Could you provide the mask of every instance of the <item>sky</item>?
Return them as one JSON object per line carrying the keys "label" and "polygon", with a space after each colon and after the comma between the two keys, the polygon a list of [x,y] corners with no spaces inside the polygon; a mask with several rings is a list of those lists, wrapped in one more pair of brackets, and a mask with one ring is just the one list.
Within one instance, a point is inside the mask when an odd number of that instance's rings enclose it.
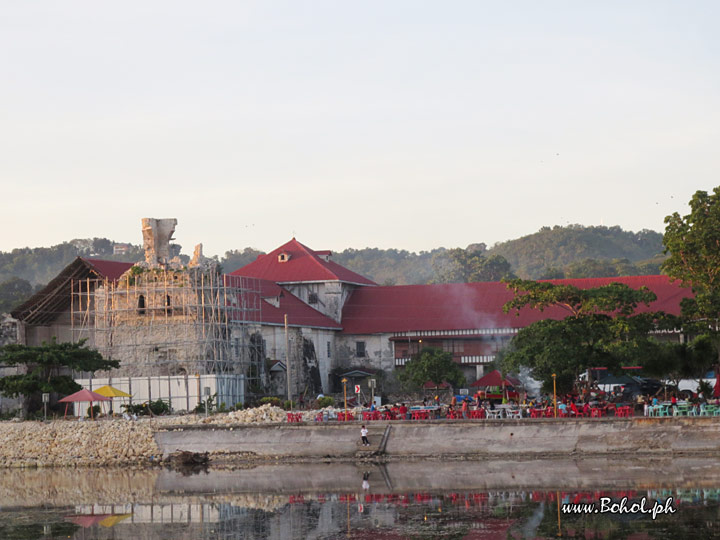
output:
{"label": "sky", "polygon": [[618,225],[627,230],[663,230],[663,217],[673,212],[686,213],[693,192],[719,186],[720,84],[720,3],[713,1],[434,1],[409,0],[327,1],[98,1],[5,0],[0,17],[0,250],[53,245],[76,238],[100,237],[141,244],[141,217],[178,218],[175,238],[188,254],[201,241],[208,256],[249,246],[268,251],[294,237],[317,250],[373,247],[418,250],[494,243],[530,234],[547,225]]}

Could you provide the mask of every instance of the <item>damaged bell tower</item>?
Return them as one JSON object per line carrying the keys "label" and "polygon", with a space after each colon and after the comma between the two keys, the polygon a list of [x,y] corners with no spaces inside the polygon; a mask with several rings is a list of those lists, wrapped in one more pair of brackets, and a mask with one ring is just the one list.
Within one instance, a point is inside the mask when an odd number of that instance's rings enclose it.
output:
{"label": "damaged bell tower", "polygon": [[125,377],[207,374],[240,375],[259,380],[247,382],[265,387],[264,355],[250,349],[257,346],[251,336],[259,329],[260,313],[260,287],[257,279],[219,274],[216,262],[202,256],[202,245],[197,245],[191,264],[184,263],[178,256],[172,257],[171,243],[177,223],[176,219],[143,218],[142,231],[146,259],[135,264],[115,281],[101,280],[92,284],[80,283],[73,287],[72,312],[73,336],[76,341],[87,336],[104,357],[118,360],[122,366],[112,374]]}

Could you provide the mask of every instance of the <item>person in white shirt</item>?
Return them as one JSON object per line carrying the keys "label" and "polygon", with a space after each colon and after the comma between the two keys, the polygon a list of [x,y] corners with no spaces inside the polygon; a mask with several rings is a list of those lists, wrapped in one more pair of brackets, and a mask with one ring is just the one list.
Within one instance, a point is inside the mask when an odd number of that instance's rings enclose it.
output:
{"label": "person in white shirt", "polygon": [[367,437],[368,433],[368,429],[363,425],[362,424],[361,430],[361,434],[362,442],[364,446],[368,446],[370,445],[369,441]]}

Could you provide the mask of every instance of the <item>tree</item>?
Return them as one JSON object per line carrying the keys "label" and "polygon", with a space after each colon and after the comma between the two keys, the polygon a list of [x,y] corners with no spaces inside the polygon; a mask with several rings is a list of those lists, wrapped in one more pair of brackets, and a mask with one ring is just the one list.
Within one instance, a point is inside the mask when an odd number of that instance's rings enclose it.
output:
{"label": "tree", "polygon": [[525,306],[542,311],[551,306],[559,307],[566,310],[574,317],[590,314],[609,313],[615,312],[625,315],[631,315],[640,303],[648,305],[657,299],[656,295],[646,287],[635,289],[620,283],[611,283],[607,285],[590,289],[583,289],[567,284],[558,285],[550,283],[516,279],[506,281],[508,289],[515,293],[515,297],[503,307],[503,311],[507,313],[514,309],[519,310]]}
{"label": "tree", "polygon": [[515,292],[515,297],[503,307],[504,311],[519,310],[525,307],[542,310],[551,307],[560,307],[569,314],[562,320],[548,319],[536,322],[520,330],[500,356],[499,363],[504,372],[517,371],[523,366],[530,368],[534,378],[543,382],[544,390],[552,390],[552,374],[556,373],[558,389],[563,392],[569,391],[581,372],[590,367],[606,367],[613,371],[624,365],[634,365],[648,357],[650,351],[656,352],[666,346],[651,337],[650,331],[656,328],[675,328],[677,319],[661,312],[634,314],[639,304],[649,305],[657,297],[646,288],[635,290],[623,284],[615,283],[592,289],[580,289],[574,286],[518,280],[508,282],[508,288]]}
{"label": "tree", "polygon": [[643,368],[644,373],[651,376],[668,379],[677,385],[681,379],[693,379],[700,382],[716,360],[716,353],[713,345],[708,335],[701,335],[690,342],[680,343],[671,343],[665,342],[651,350],[646,351],[639,363]]}
{"label": "tree", "polygon": [[436,255],[433,259],[433,266],[436,272],[436,281],[440,283],[463,283],[476,282],[499,281],[503,279],[511,279],[515,277],[507,260],[500,255],[484,256],[484,249],[472,251],[459,248],[455,248]]}
{"label": "tree", "polygon": [[220,261],[225,271],[229,273],[234,271],[256,260],[260,255],[264,254],[263,252],[247,246],[244,250],[231,250],[226,252],[222,260]]}
{"label": "tree", "polygon": [[691,213],[682,217],[676,212],[665,218],[666,228],[663,238],[666,253],[670,255],[663,265],[663,269],[672,278],[691,288],[694,296],[681,301],[682,316],[686,319],[685,330],[708,334],[720,363],[720,187],[716,187],[711,195],[704,191],[696,191],[690,202]]}
{"label": "tree", "polygon": [[42,393],[69,394],[82,389],[70,376],[62,373],[68,370],[84,372],[94,372],[100,370],[107,370],[120,367],[118,361],[104,359],[99,352],[85,347],[85,340],[75,343],[57,343],[55,339],[50,343],[44,343],[40,346],[29,346],[13,344],[0,348],[0,367],[21,367],[25,373],[0,377],[0,393],[9,397],[24,396],[34,403],[38,403],[37,397]]}
{"label": "tree", "polygon": [[548,267],[544,269],[539,277],[540,280],[546,280],[565,279],[565,274],[563,269],[554,267]]}
{"label": "tree", "polygon": [[29,298],[33,293],[33,288],[30,282],[20,278],[14,277],[0,283],[0,313],[4,312],[8,312]]}
{"label": "tree", "polygon": [[439,384],[446,381],[455,387],[463,386],[466,380],[457,363],[454,362],[450,353],[435,348],[427,347],[421,350],[419,354],[406,363],[403,370],[399,373],[398,377],[400,381],[411,386],[420,387],[428,381],[432,381]]}

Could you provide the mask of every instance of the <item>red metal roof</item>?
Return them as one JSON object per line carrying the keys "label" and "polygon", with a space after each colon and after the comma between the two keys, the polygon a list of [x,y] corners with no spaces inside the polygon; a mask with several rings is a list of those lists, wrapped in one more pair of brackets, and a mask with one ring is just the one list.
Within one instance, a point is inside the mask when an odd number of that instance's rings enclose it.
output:
{"label": "red metal roof", "polygon": [[[321,281],[340,281],[348,283],[364,285],[376,285],[374,282],[332,261],[326,261],[321,256],[330,255],[330,251],[321,251],[317,252],[305,246],[294,238],[266,255],[261,255],[254,261],[237,270],[231,274],[258,278],[279,283],[314,282]],[[278,256],[283,253],[289,256],[288,260],[280,263]]]}
{"label": "red metal roof", "polygon": [[[344,306],[342,319],[343,333],[356,334],[394,333],[411,331],[522,328],[536,321],[550,318],[563,319],[570,314],[561,308],[550,308],[542,311],[525,308],[517,316],[515,311],[505,314],[501,309],[513,296],[504,283],[496,282],[397,286],[387,287],[362,287],[354,291]],[[636,289],[644,285],[656,294],[658,299],[648,307],[640,305],[637,312],[662,311],[676,315],[680,314],[680,300],[691,295],[690,290],[670,281],[667,276],[633,276],[628,277],[554,280],[550,282],[573,285],[580,288],[592,288],[618,281]]]}
{"label": "red metal roof", "polygon": [[520,386],[519,381],[511,376],[507,376],[504,380],[501,373],[499,370],[493,370],[471,384],[470,387],[490,387],[506,385],[507,386]]}
{"label": "red metal roof", "polygon": [[125,272],[135,264],[133,263],[86,258],[81,259],[96,273],[102,278],[107,278],[108,280],[115,281]]}

